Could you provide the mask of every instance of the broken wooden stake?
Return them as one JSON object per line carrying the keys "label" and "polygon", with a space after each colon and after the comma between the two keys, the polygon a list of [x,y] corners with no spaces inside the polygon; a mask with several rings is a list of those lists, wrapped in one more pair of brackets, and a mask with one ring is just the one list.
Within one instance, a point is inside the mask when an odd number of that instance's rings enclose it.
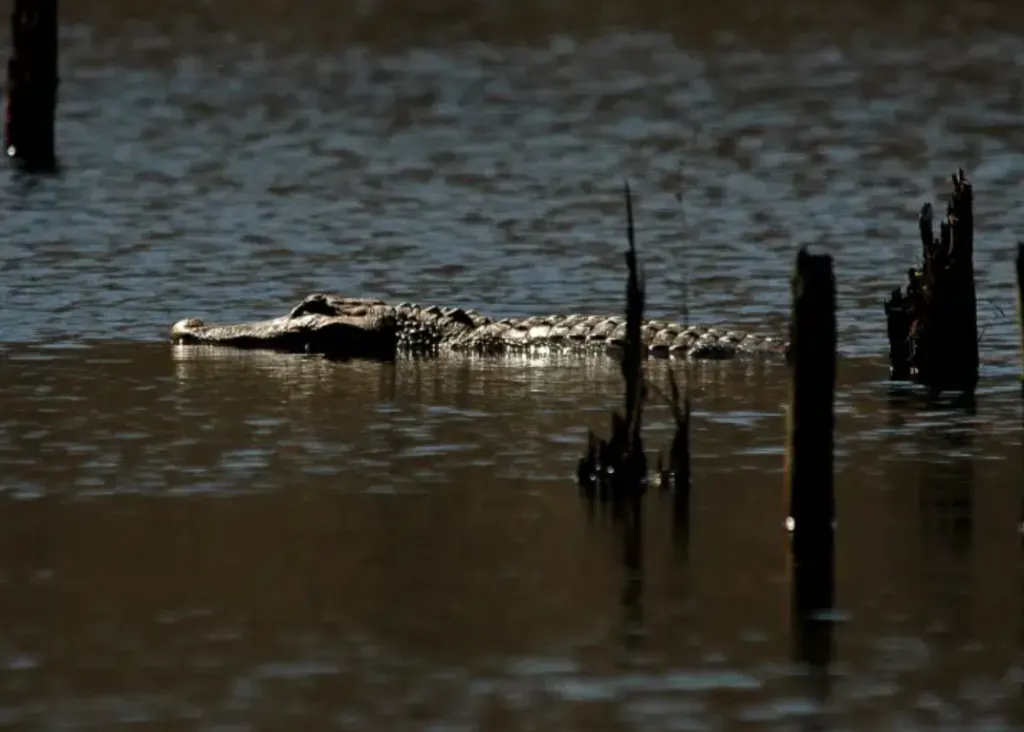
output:
{"label": "broken wooden stake", "polygon": [[30,172],[51,172],[56,170],[57,164],[55,150],[55,120],[58,80],[58,53],[57,0],[14,0],[11,15],[11,55],[8,61],[5,95],[5,114],[4,135],[6,156],[20,169]]}
{"label": "broken wooden stake", "polygon": [[906,290],[895,289],[885,304],[890,345],[891,376],[895,380],[910,380],[926,386],[933,396],[945,390],[972,395],[978,383],[979,360],[976,295],[973,265],[973,187],[960,169],[952,178],[953,191],[938,238],[933,234],[933,212],[931,204],[923,204],[919,220],[919,229],[922,245],[922,267],[909,269]]}
{"label": "broken wooden stake", "polygon": [[1024,242],[1019,242],[1018,247],[1016,261],[1017,283],[1018,318],[1020,334],[1021,346],[1020,352],[1021,362],[1021,378],[1022,394],[1024,394]]}
{"label": "broken wooden stake", "polygon": [[793,535],[793,555],[798,564],[806,560],[831,560],[833,543],[834,498],[833,491],[834,406],[836,371],[836,294],[832,258],[828,255],[812,255],[802,248],[797,256],[795,272],[792,281],[792,312],[790,326],[791,356],[791,384],[788,420],[785,480]]}

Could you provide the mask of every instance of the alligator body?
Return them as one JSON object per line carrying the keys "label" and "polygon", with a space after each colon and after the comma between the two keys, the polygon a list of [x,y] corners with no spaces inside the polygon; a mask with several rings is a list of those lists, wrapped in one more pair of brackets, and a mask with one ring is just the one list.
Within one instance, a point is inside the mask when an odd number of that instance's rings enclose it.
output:
{"label": "alligator body", "polygon": [[[393,305],[380,300],[313,293],[285,316],[270,320],[232,325],[209,325],[195,317],[174,323],[171,332],[172,342],[314,353],[353,358],[392,358],[399,354],[430,356],[445,353],[467,353],[493,355],[539,351],[580,352],[621,349],[625,335],[625,317],[619,316],[574,314],[501,319],[496,320],[472,310],[405,303]],[[788,353],[788,343],[780,338],[699,326],[687,326],[663,320],[646,320],[641,331],[644,345],[651,356],[699,359],[728,359],[743,357],[784,360]]]}

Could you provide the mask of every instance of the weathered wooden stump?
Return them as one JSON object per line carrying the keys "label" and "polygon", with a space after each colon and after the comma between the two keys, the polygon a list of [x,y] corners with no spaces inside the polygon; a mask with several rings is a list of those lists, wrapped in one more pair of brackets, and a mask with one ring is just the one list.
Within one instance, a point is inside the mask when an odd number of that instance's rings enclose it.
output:
{"label": "weathered wooden stump", "polygon": [[58,80],[58,55],[57,0],[14,0],[11,16],[11,32],[12,50],[7,67],[4,134],[6,155],[20,169],[31,172],[53,172],[57,167],[55,148],[55,120]]}
{"label": "weathered wooden stump", "polygon": [[931,203],[922,207],[919,224],[922,247],[922,267],[909,269],[906,289],[895,288],[885,305],[890,345],[891,377],[895,380],[910,380],[926,386],[932,396],[948,390],[973,395],[978,382],[979,360],[976,296],[973,265],[973,188],[961,169],[952,177],[953,191],[938,238],[933,235],[933,213]]}
{"label": "weathered wooden stump", "polygon": [[1024,242],[1019,242],[1018,247],[1016,261],[1017,283],[1018,319],[1020,335],[1021,378],[1022,394],[1024,394]]}
{"label": "weathered wooden stump", "polygon": [[814,695],[828,698],[828,667],[832,654],[831,622],[821,614],[834,605],[834,504],[833,481],[834,409],[836,370],[836,295],[832,258],[827,255],[812,255],[801,248],[792,281],[791,350],[791,398],[788,417],[785,481],[792,531],[790,548],[791,594],[795,659],[809,664],[818,671],[821,686]]}
{"label": "weathered wooden stump", "polygon": [[812,255],[802,248],[797,256],[792,285],[793,300],[790,326],[791,346],[791,398],[788,417],[785,481],[789,504],[789,515],[793,527],[792,548],[797,565],[810,561],[832,563],[834,503],[833,488],[834,400],[836,373],[836,296],[832,258],[828,255]]}

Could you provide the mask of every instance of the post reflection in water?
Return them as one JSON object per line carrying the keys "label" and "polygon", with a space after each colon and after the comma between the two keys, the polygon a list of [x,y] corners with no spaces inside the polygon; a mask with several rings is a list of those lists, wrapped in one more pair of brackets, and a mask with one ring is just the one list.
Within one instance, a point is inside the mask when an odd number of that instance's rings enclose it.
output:
{"label": "post reflection in water", "polygon": [[922,435],[917,488],[920,516],[919,535],[922,564],[923,602],[932,609],[936,647],[954,653],[966,642],[971,642],[975,634],[972,621],[973,607],[978,601],[973,588],[977,585],[976,559],[974,552],[975,511],[976,501],[975,490],[974,425],[967,421],[975,412],[966,408],[955,422],[927,429]]}
{"label": "post reflection in water", "polygon": [[815,706],[815,713],[808,718],[808,729],[823,729],[827,726],[819,719],[824,717],[831,690],[830,668],[834,660],[833,624],[835,568],[834,542],[828,542],[821,556],[798,562],[787,552],[791,574],[791,617],[792,651],[794,660],[804,666],[807,683],[806,694]]}

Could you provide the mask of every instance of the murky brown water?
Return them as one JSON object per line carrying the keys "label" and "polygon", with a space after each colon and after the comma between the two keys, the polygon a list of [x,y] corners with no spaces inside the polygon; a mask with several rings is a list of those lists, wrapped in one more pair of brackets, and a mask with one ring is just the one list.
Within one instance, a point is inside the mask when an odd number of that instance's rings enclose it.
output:
{"label": "murky brown water", "polygon": [[[1024,569],[1021,562],[1022,421],[1012,295],[1012,246],[1022,231],[1024,6],[1008,2],[720,3],[682,10],[672,3],[379,3],[171,2],[155,7],[121,1],[64,5],[59,180],[7,180],[0,274],[0,725],[20,729],[464,729],[1012,729],[1024,725]],[[785,369],[720,363],[697,369],[693,513],[688,532],[672,525],[668,504],[651,495],[641,575],[626,571],[618,529],[582,510],[571,477],[586,425],[604,429],[621,387],[610,361],[450,361],[385,365],[171,348],[164,340],[170,322],[191,314],[219,321],[279,314],[314,289],[478,307],[497,314],[619,309],[623,290],[621,181],[627,177],[635,189],[651,312],[679,316],[686,274],[694,320],[782,327],[788,308],[787,276],[797,244],[810,243],[834,253],[840,289],[837,596],[826,670],[801,664],[782,524],[782,437]],[[886,384],[881,300],[914,256],[918,205],[941,194],[958,164],[976,183],[984,373],[976,411],[930,408]],[[651,446],[669,441],[669,415],[659,406],[649,413]]]}

